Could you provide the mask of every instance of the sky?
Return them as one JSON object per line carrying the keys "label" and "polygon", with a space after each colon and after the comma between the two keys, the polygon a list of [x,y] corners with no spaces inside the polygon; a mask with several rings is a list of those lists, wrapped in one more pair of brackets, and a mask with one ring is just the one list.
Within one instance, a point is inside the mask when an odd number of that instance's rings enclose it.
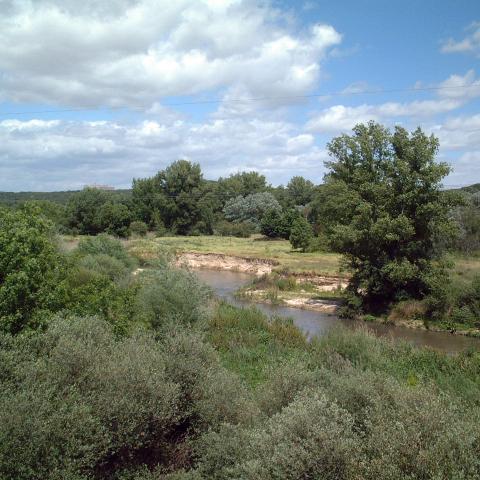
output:
{"label": "sky", "polygon": [[480,1],[476,0],[301,0],[295,1],[195,0],[0,0],[0,191],[47,191],[79,189],[88,184],[107,184],[119,188],[130,188],[132,179],[151,176],[179,158],[200,163],[205,178],[212,179],[251,169],[264,174],[272,185],[286,184],[293,175],[301,175],[320,184],[326,171],[327,143],[337,135],[350,132],[354,124],[374,120],[392,128],[397,124],[411,130],[419,126],[440,139],[439,161],[449,162],[453,171],[445,180],[445,186],[461,186],[480,182]]}

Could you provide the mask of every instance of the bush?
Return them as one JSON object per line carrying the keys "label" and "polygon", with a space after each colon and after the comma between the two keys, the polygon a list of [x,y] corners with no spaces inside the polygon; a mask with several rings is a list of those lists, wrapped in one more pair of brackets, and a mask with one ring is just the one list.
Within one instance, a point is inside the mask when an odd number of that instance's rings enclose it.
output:
{"label": "bush", "polygon": [[79,255],[85,255],[89,254],[91,255],[104,254],[119,260],[125,267],[131,269],[135,266],[135,262],[125,249],[120,241],[105,234],[101,234],[95,237],[83,238],[79,243],[77,251]]}
{"label": "bush", "polygon": [[16,334],[27,328],[35,329],[43,324],[48,314],[62,308],[65,300],[64,282],[65,276],[65,263],[54,242],[52,224],[39,214],[39,210],[26,208],[18,211],[0,209],[0,331]]}
{"label": "bush", "polygon": [[227,202],[223,210],[226,218],[228,220],[236,222],[249,222],[259,229],[261,220],[267,211],[276,210],[281,211],[281,206],[272,194],[268,192],[261,192],[248,195],[245,197],[239,196]]}
{"label": "bush", "polygon": [[223,369],[213,348],[203,343],[197,335],[176,329],[158,343],[149,333],[139,333],[127,338],[117,340],[108,324],[96,318],[75,318],[54,320],[46,332],[25,338],[0,337],[1,378],[0,401],[0,477],[6,480],[120,478],[163,478],[146,472],[157,469],[158,474],[190,467],[192,440],[209,428],[218,428],[221,422],[239,423],[255,413],[252,402],[236,378]]}
{"label": "bush", "polygon": [[194,274],[184,270],[173,269],[166,266],[153,271],[143,273],[140,279],[141,285],[136,300],[137,319],[155,329],[162,329],[169,323],[173,321],[185,325],[191,325],[204,321],[208,312],[211,290],[206,285],[202,284]]}
{"label": "bush", "polygon": [[229,236],[241,238],[247,238],[251,236],[255,231],[255,227],[251,223],[245,222],[241,222],[237,223],[225,221],[220,221],[215,225],[214,230],[214,234],[222,236]]}
{"label": "bush", "polygon": [[131,234],[143,237],[146,236],[147,232],[148,232],[148,228],[146,223],[141,221],[134,221],[130,223],[129,229]]}
{"label": "bush", "polygon": [[309,222],[303,217],[299,217],[299,218],[295,220],[292,226],[290,235],[289,239],[292,247],[296,249],[300,249],[305,252],[309,245],[313,236],[312,228]]}

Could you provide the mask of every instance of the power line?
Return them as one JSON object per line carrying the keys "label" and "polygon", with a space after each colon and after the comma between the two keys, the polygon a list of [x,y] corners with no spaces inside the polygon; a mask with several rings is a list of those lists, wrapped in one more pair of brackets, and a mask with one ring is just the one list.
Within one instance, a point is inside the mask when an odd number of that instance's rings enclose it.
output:
{"label": "power line", "polygon": [[[433,87],[418,87],[391,89],[384,89],[357,91],[357,92],[340,91],[327,93],[319,93],[300,95],[270,96],[233,99],[226,100],[222,99],[201,100],[181,102],[172,102],[161,104],[166,107],[215,104],[226,103],[224,104],[241,103],[245,103],[263,101],[304,99],[321,98],[325,98],[343,96],[367,95],[398,93],[406,93],[447,90],[480,87],[480,82],[476,82],[468,85]],[[0,116],[13,115],[47,114],[52,113],[63,113],[87,111],[110,110],[118,110],[129,109],[135,111],[144,111],[144,109],[138,107],[134,108],[127,106],[119,106],[115,107],[105,107],[58,109],[32,111],[0,112]]]}

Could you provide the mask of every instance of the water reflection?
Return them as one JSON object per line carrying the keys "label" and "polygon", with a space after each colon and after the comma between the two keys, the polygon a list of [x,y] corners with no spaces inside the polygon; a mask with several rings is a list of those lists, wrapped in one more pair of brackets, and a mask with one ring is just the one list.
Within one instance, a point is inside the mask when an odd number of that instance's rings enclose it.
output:
{"label": "water reflection", "polygon": [[[472,348],[480,350],[480,339],[440,332],[432,332],[378,324],[369,324],[369,328],[380,336],[407,341],[417,346],[425,346],[452,353]],[[260,310],[270,316],[275,315],[284,316],[293,318],[295,324],[309,337],[323,334],[339,322],[355,329],[360,324],[350,321],[344,321],[333,315],[290,307],[278,306],[258,303],[254,305]],[[199,278],[211,287],[219,297],[225,299],[238,306],[251,306],[252,302],[241,299],[236,299],[233,295],[236,290],[251,281],[252,276],[248,274],[226,271],[200,270],[195,272]]]}

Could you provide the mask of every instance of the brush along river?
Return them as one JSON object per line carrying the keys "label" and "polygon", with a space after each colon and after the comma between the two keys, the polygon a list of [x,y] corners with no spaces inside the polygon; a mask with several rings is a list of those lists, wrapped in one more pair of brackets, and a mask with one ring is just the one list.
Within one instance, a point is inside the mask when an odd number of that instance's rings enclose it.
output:
{"label": "brush along river", "polygon": [[[441,332],[426,331],[390,325],[371,323],[367,327],[379,336],[406,341],[418,346],[423,346],[450,353],[455,353],[471,349],[480,350],[480,339]],[[339,323],[354,328],[366,323],[339,319],[336,315],[285,306],[260,303],[255,303],[256,308],[270,316],[274,315],[292,318],[296,326],[304,332],[309,338],[323,334]],[[250,306],[254,303],[246,299],[237,299],[234,294],[237,290],[251,282],[253,275],[245,273],[222,270],[215,270],[199,269],[194,271],[199,278],[213,289],[217,296],[235,305],[245,307]]]}

